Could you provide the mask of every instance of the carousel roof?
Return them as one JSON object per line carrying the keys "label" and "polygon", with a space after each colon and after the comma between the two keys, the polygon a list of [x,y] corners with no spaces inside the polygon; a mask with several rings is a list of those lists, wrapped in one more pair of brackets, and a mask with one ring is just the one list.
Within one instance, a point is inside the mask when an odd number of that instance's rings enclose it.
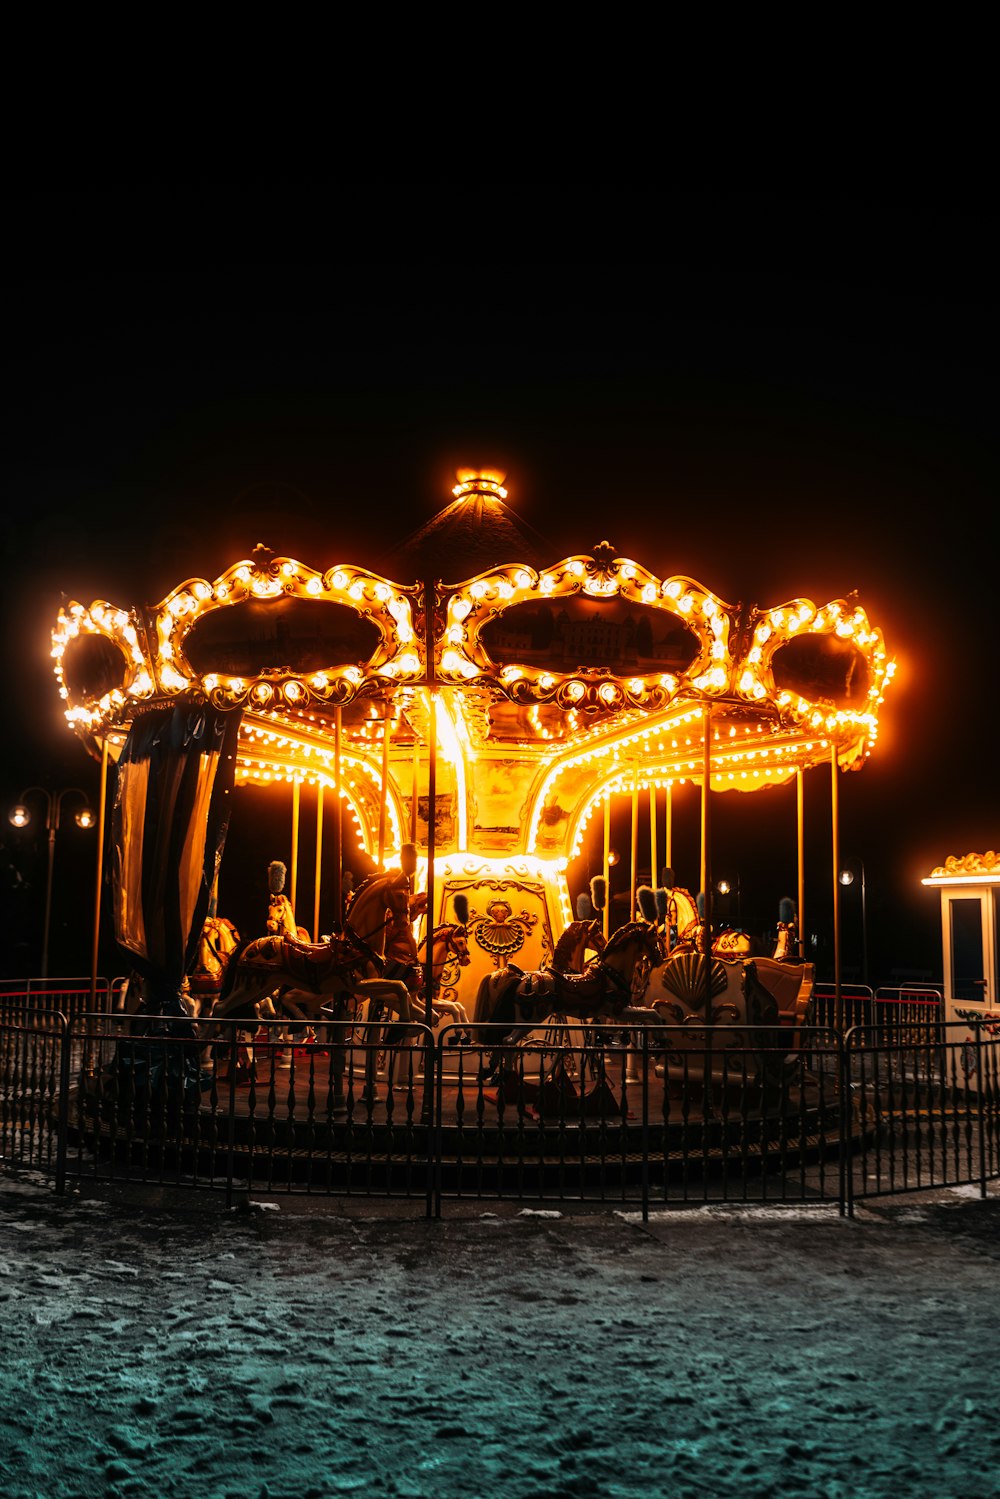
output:
{"label": "carousel roof", "polygon": [[[261,547],[214,579],[188,578],[156,606],[69,603],[61,610],[53,635],[53,657],[68,721],[93,751],[117,753],[134,718],[150,707],[203,702],[243,712],[239,781],[329,781],[336,722],[360,823],[371,823],[388,761],[391,837],[401,839],[408,779],[415,780],[434,712],[440,752],[453,771],[453,847],[505,847],[549,856],[574,852],[595,801],[610,791],[702,779],[705,724],[710,723],[712,789],[754,790],[786,782],[798,771],[836,756],[845,770],[863,764],[877,735],[879,709],[894,668],[880,632],[853,598],[818,605],[803,597],[763,607],[728,604],[704,585],[682,575],[658,576],[605,541],[572,556],[541,562],[537,535],[529,538],[506,506],[500,476],[464,473],[452,503],[399,550],[401,582],[345,562],[320,569]],[[515,561],[492,561],[517,541]],[[462,581],[444,582],[449,567]]]}
{"label": "carousel roof", "polygon": [[453,575],[457,558],[467,574],[496,567],[505,557],[516,557],[526,564],[540,569],[553,554],[553,549],[544,536],[517,516],[505,502],[507,495],[502,472],[459,469],[453,489],[453,501],[382,557],[378,567],[388,576],[434,578]]}

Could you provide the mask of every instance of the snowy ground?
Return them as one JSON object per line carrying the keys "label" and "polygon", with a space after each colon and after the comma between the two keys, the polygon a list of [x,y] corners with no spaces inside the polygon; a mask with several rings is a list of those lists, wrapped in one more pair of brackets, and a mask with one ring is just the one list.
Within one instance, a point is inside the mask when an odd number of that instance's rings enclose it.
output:
{"label": "snowy ground", "polygon": [[140,1495],[307,1499],[343,1493],[557,1499],[561,1496],[891,1496],[896,1499],[983,1499],[1000,1494],[1000,1195],[982,1203],[968,1190],[866,1207],[852,1223],[830,1209],[678,1209],[642,1222],[607,1210],[572,1215],[480,1207],[431,1223],[404,1208],[283,1201],[227,1210],[217,1202],[154,1195],[56,1198],[39,1177],[0,1175],[0,1492],[5,1498]]}

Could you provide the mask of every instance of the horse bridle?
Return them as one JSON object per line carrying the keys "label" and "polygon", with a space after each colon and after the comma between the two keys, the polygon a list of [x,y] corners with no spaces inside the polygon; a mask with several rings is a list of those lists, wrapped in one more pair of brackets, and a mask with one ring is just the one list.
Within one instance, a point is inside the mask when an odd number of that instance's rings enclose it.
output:
{"label": "horse bridle", "polygon": [[346,922],[346,928],[350,933],[350,938],[358,954],[375,967],[380,975],[384,972],[385,958],[372,947],[365,938],[359,934]]}

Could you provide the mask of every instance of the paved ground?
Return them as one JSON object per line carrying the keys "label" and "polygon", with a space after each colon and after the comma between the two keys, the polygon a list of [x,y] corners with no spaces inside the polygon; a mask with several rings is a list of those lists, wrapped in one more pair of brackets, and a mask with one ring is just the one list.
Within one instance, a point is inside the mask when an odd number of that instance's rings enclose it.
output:
{"label": "paved ground", "polygon": [[861,1210],[853,1222],[828,1209],[677,1209],[643,1224],[610,1211],[568,1214],[450,1207],[447,1220],[429,1223],[408,1206],[394,1210],[288,1201],[237,1207],[158,1194],[56,1198],[39,1177],[0,1175],[0,1493],[11,1499],[130,1495],[311,1499],[348,1492],[378,1495],[502,1495],[507,1499],[634,1495],[934,1499],[1000,1495],[1000,1195],[981,1203],[968,1189]]}

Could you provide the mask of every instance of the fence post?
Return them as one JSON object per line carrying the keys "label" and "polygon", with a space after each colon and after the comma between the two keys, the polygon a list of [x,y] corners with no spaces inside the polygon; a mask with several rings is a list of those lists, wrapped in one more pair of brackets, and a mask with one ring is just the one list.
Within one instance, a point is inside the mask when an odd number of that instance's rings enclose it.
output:
{"label": "fence post", "polygon": [[[230,1022],[229,1072],[228,1132],[226,1195],[226,1203],[227,1209],[232,1207],[234,1168],[235,1137],[236,1072],[237,1068],[237,1027],[235,1022]],[[219,1061],[216,1056],[214,1066]]]}
{"label": "fence post", "polygon": [[851,1030],[844,1034],[835,1032],[840,1100],[839,1194],[839,1216],[854,1217],[852,1153],[850,1078],[849,1057],[849,1042]]}
{"label": "fence post", "polygon": [[57,1117],[57,1144],[55,1190],[60,1196],[65,1193],[68,1140],[69,1094],[69,1084],[71,1049],[71,1028],[70,1023],[65,1015],[60,1014],[58,1018],[62,1023],[60,1050],[59,1085],[59,1097]]}
{"label": "fence post", "polygon": [[983,1064],[982,1039],[982,1027],[977,1018],[975,1026],[977,1101],[980,1183],[980,1198],[987,1197],[987,1176],[985,1138],[986,1126],[986,1091]]}
{"label": "fence post", "polygon": [[433,1074],[434,1086],[432,1098],[433,1114],[425,1135],[428,1145],[427,1173],[428,1188],[426,1216],[440,1218],[442,1194],[442,1143],[443,1135],[442,1124],[444,1055],[437,1055],[444,1043],[445,1026],[436,1039],[431,1034],[427,1037],[431,1044],[427,1047],[425,1058],[425,1073],[430,1053],[434,1052],[434,1069]]}
{"label": "fence post", "polygon": [[642,1145],[641,1183],[642,1191],[642,1220],[644,1224],[648,1223],[649,1215],[649,1084],[648,1077],[649,1055],[649,1038],[648,1025],[643,1024],[641,1028],[642,1047]]}

